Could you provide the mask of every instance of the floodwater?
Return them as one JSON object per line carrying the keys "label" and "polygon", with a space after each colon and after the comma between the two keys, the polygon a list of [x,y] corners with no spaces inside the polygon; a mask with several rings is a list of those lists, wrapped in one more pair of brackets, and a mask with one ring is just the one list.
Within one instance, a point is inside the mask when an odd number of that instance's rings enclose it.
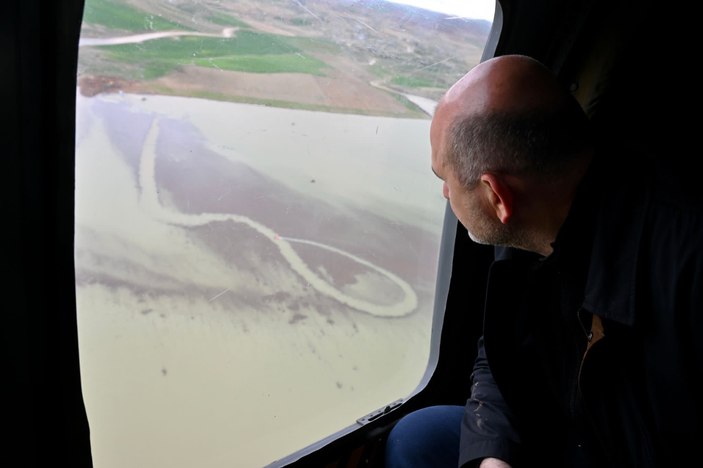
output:
{"label": "floodwater", "polygon": [[76,233],[76,280],[82,379],[96,468],[173,468],[260,467],[355,423],[356,419],[414,391],[427,368],[437,259],[444,204],[440,184],[429,171],[429,120],[341,115],[175,97],[120,94],[84,97],[77,93]]}

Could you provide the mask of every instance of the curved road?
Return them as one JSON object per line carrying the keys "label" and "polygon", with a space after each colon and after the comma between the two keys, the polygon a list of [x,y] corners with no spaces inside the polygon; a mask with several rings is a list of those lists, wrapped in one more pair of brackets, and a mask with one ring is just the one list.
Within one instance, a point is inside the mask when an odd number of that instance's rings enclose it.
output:
{"label": "curved road", "polygon": [[[231,220],[249,226],[271,241],[279,250],[283,258],[289,263],[290,267],[319,292],[353,308],[379,317],[398,317],[406,315],[414,311],[418,303],[417,295],[409,284],[393,273],[350,253],[322,243],[301,239],[290,238],[281,236],[268,227],[249,218],[241,215],[221,213],[205,213],[194,215],[170,211],[164,208],[159,201],[155,178],[156,144],[159,130],[158,119],[155,119],[144,142],[139,167],[139,182],[141,190],[141,203],[154,217],[170,224],[189,227],[205,225],[212,222]],[[346,257],[386,277],[403,291],[403,301],[389,305],[381,305],[350,296],[346,294],[316,274],[295,251],[290,243],[303,243],[327,250]]]}
{"label": "curved road", "polygon": [[221,34],[205,33],[190,31],[165,31],[110,38],[85,38],[81,37],[79,40],[79,47],[84,46],[93,46],[114,45],[134,43],[138,43],[150,40],[159,39],[167,37],[188,36],[217,37],[229,38],[233,36],[235,32],[238,28],[230,27],[222,30]]}

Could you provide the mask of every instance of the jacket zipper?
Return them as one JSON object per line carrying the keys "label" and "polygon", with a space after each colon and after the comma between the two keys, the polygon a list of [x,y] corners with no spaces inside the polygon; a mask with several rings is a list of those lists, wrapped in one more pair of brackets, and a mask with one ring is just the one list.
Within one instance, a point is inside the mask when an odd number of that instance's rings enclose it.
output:
{"label": "jacket zipper", "polygon": [[589,352],[593,345],[605,337],[605,335],[601,319],[597,314],[591,314],[591,328],[587,330],[583,323],[581,316],[582,308],[579,308],[577,312],[577,319],[586,337],[587,341],[586,349],[582,357],[577,376],[577,384],[578,392],[581,393],[581,378],[583,367]]}

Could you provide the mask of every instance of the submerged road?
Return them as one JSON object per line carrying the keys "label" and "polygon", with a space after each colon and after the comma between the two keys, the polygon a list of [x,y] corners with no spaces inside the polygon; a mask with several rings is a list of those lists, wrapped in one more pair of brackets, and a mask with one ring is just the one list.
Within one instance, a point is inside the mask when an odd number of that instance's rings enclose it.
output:
{"label": "submerged road", "polygon": [[[190,214],[175,212],[167,209],[160,203],[155,176],[155,164],[157,156],[156,146],[159,130],[159,120],[154,119],[143,146],[139,168],[139,182],[141,190],[140,202],[145,209],[158,220],[174,225],[187,227],[202,226],[213,222],[232,221],[249,226],[274,244],[292,269],[317,291],[357,310],[381,317],[398,317],[406,315],[415,310],[418,304],[417,294],[406,281],[389,271],[350,253],[326,244],[313,241],[282,236],[268,227],[245,216],[225,213],[212,213]],[[403,299],[395,304],[385,305],[377,304],[348,295],[315,273],[296,252],[291,243],[302,243],[320,248],[348,258],[384,276],[401,289],[403,293]]]}

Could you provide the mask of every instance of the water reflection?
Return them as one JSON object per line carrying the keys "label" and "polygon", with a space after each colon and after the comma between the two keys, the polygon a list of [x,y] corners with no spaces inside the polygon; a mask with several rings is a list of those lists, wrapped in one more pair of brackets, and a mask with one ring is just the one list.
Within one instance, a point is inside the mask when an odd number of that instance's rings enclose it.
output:
{"label": "water reflection", "polygon": [[78,98],[76,189],[76,271],[82,370],[96,468],[133,466],[176,467],[261,466],[347,426],[362,415],[412,391],[424,372],[427,356],[440,222],[444,201],[428,168],[427,121],[329,114],[170,97],[121,94]]}

